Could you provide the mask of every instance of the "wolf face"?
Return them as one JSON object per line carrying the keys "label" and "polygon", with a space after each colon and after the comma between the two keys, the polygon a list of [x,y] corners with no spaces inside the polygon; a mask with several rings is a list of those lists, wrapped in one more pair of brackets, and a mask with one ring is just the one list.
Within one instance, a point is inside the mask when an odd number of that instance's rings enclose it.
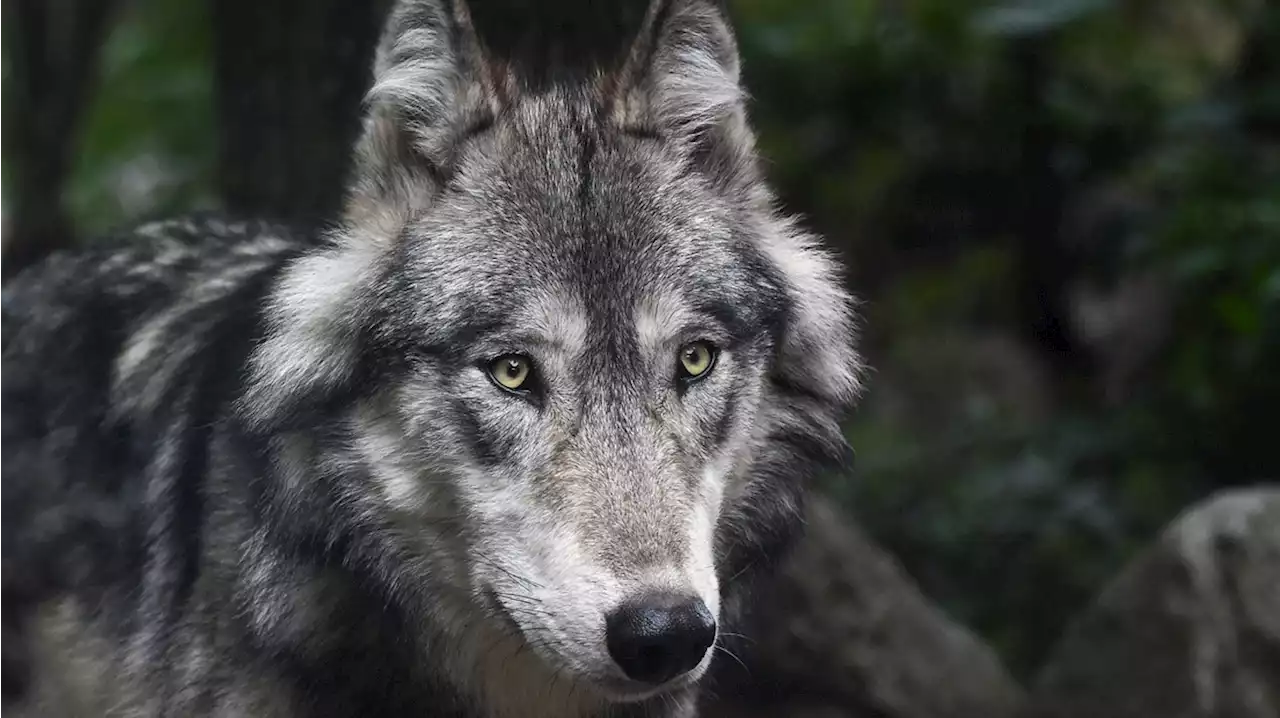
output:
{"label": "wolf face", "polygon": [[[458,646],[493,634],[527,648],[545,670],[607,701],[636,700],[694,682],[708,668],[720,624],[731,617],[735,585],[784,546],[797,525],[804,477],[844,456],[838,420],[859,386],[852,311],[831,258],[775,210],[756,170],[730,30],[709,2],[656,3],[622,63],[535,88],[523,82],[519,69],[486,52],[461,7],[420,0],[401,2],[385,31],[346,219],[326,249],[298,260],[286,272],[271,302],[269,331],[252,358],[252,382],[240,408],[249,425],[273,438],[285,484],[276,500],[293,506],[325,502],[324,514],[376,538],[380,580]],[[341,447],[318,450],[316,415],[336,421]]]}

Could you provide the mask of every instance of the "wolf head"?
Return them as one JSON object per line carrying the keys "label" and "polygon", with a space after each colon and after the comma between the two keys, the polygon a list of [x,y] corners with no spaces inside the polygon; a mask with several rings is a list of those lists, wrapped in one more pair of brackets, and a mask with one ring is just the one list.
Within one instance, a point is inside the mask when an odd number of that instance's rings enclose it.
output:
{"label": "wolf head", "polygon": [[252,357],[252,386],[241,407],[249,424],[274,435],[291,468],[280,501],[316,506],[330,535],[375,536],[380,579],[399,595],[461,596],[451,620],[510,632],[554,672],[609,700],[637,699],[696,680],[712,658],[710,646],[742,580],[783,548],[798,527],[803,480],[846,454],[838,420],[857,392],[861,364],[854,348],[854,315],[832,257],[776,210],[757,170],[732,32],[714,3],[692,0],[655,3],[619,61],[541,84],[526,81],[520,67],[485,49],[462,5],[426,0],[403,0],[392,13],[380,48],[346,218],[329,245],[293,263],[270,303],[268,333]]}

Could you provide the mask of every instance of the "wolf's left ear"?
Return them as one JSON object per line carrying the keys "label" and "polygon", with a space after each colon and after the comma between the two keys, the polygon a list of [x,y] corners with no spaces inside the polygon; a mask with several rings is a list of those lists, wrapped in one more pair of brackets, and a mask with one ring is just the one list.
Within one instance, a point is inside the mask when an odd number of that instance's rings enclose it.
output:
{"label": "wolf's left ear", "polygon": [[724,3],[716,0],[654,0],[617,80],[613,115],[622,127],[651,130],[685,145],[691,160],[699,163],[713,179],[731,184],[753,170],[754,140],[747,123],[736,41],[724,10]]}

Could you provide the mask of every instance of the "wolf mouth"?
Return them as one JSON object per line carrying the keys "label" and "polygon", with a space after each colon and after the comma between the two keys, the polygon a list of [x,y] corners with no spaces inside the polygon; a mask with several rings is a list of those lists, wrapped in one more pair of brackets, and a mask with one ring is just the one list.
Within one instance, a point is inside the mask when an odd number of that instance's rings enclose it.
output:
{"label": "wolf mouth", "polygon": [[560,662],[553,649],[529,636],[501,599],[503,594],[491,588],[482,590],[485,610],[489,617],[498,622],[503,630],[521,642],[544,662],[552,672],[572,679],[576,682],[589,684],[594,690],[612,702],[624,703],[639,702],[695,685],[702,672],[696,669],[680,675],[660,685],[653,685],[603,672],[590,674],[574,671]]}

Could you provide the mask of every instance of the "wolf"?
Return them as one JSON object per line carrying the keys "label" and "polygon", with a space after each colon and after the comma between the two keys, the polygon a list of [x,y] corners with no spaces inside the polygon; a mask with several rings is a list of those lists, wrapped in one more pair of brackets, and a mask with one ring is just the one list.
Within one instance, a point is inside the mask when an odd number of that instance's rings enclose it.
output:
{"label": "wolf", "polygon": [[708,0],[656,0],[616,54],[585,68],[529,72],[520,53],[501,54],[485,44],[463,2],[399,0],[386,20],[342,216],[318,234],[258,219],[203,215],[147,223],[79,250],[55,255],[11,280],[3,294],[4,696],[16,716],[694,716],[709,672],[726,660],[752,590],[799,535],[806,482],[849,459],[840,423],[860,392],[857,315],[836,256],[779,209],[758,165],[733,34],[722,7]]}

